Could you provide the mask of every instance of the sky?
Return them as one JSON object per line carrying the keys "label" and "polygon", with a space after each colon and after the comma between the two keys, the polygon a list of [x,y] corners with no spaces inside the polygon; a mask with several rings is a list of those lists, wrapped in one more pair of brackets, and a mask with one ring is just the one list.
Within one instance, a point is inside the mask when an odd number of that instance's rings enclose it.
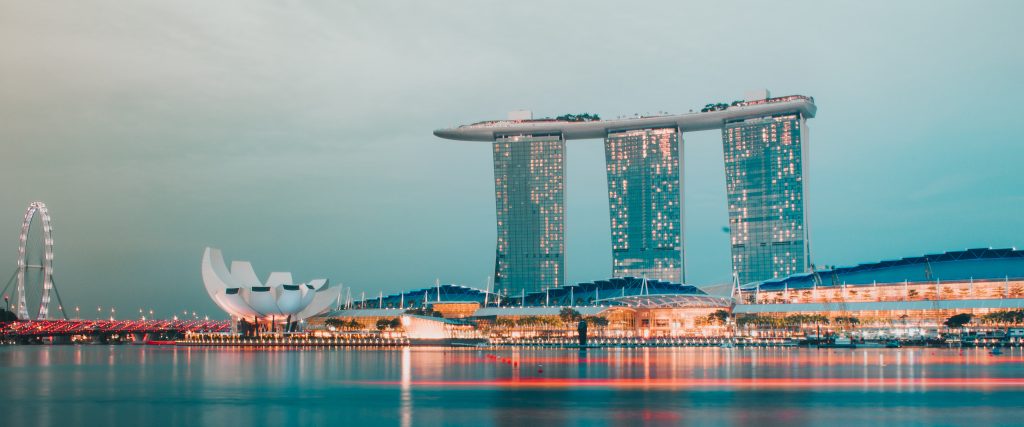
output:
{"label": "sky", "polygon": [[[1015,1],[710,2],[352,1],[0,1],[0,243],[0,277],[15,272],[21,217],[30,201],[44,200],[54,220],[55,278],[64,305],[90,313],[116,306],[118,318],[153,309],[158,318],[184,310],[224,318],[203,290],[199,266],[204,246],[221,247],[227,259],[251,260],[258,274],[291,270],[298,282],[325,276],[367,296],[429,286],[436,280],[483,288],[494,267],[495,222],[491,149],[488,143],[440,140],[433,129],[503,117],[511,110],[530,109],[539,117],[588,111],[606,117],[663,111],[681,113],[714,102],[729,102],[754,89],[814,96],[819,112],[810,122],[806,197],[814,264],[844,265],[969,248],[1024,246],[1024,184],[1020,122],[1024,92],[1021,17],[1024,3]],[[729,281],[730,273],[725,186],[720,132],[684,134],[684,201],[686,282],[704,286]],[[571,283],[608,278],[611,262],[603,146],[600,139],[567,142],[566,281]]]}

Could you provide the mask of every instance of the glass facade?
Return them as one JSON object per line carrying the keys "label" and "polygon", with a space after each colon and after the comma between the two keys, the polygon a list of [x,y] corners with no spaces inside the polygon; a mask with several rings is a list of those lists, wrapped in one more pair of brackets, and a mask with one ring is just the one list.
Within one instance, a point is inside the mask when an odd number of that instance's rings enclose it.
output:
{"label": "glass facade", "polygon": [[511,297],[564,285],[564,203],[565,185],[564,172],[565,140],[558,134],[541,135],[516,135],[498,136],[493,145],[497,227],[495,274],[495,291]]}
{"label": "glass facade", "polygon": [[644,277],[677,283],[683,282],[682,231],[681,220],[679,131],[675,128],[663,128],[610,132],[605,139],[605,147],[613,260],[613,277]]}
{"label": "glass facade", "polygon": [[806,127],[804,118],[794,113],[726,122],[723,131],[723,141],[733,269],[741,283],[745,283],[787,276],[807,270],[809,263],[808,232],[805,219],[803,158],[806,147]]}

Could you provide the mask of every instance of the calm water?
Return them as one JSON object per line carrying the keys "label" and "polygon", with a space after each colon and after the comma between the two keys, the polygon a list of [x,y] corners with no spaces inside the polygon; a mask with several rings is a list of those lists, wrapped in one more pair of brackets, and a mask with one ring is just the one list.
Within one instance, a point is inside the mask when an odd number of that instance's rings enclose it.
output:
{"label": "calm water", "polygon": [[981,350],[869,349],[848,350],[683,348],[671,349],[553,350],[490,350],[425,348],[378,350],[333,349],[252,351],[224,349],[124,346],[0,346],[0,425],[120,426],[208,425],[212,426],[345,425],[633,425],[641,422],[671,425],[851,425],[874,424],[929,425],[1019,425],[1024,422],[1024,355],[1017,348],[1001,356],[991,356]]}

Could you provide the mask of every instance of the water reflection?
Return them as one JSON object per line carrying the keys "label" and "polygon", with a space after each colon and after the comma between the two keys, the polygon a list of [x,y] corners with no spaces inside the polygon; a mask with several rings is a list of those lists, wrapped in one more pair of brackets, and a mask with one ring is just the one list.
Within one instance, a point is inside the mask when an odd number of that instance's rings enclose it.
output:
{"label": "water reflection", "polygon": [[402,365],[400,415],[402,427],[407,427],[412,425],[412,411],[411,388],[412,380],[411,375],[412,371],[411,358],[411,347],[402,348]]}
{"label": "water reflection", "polygon": [[426,348],[381,349],[254,350],[133,346],[0,346],[0,383],[5,384],[6,398],[0,400],[0,414],[13,425],[95,425],[96,420],[113,420],[103,425],[285,425],[378,424],[521,425],[530,423],[628,425],[640,421],[697,424],[737,423],[784,422],[796,425],[832,423],[973,423],[1011,424],[1017,421],[1016,407],[1024,396],[1024,356],[1019,348],[994,357],[982,350],[884,349],[833,350],[680,348],[557,350],[517,349],[490,350]]}

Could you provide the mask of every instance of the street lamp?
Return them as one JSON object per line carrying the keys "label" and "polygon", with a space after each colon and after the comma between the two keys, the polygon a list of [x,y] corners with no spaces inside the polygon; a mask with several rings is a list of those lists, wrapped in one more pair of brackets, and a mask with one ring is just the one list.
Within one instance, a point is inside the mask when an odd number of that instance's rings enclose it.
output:
{"label": "street lamp", "polygon": [[76,316],[76,320],[81,320],[80,317],[80,309],[77,305],[75,308]]}

